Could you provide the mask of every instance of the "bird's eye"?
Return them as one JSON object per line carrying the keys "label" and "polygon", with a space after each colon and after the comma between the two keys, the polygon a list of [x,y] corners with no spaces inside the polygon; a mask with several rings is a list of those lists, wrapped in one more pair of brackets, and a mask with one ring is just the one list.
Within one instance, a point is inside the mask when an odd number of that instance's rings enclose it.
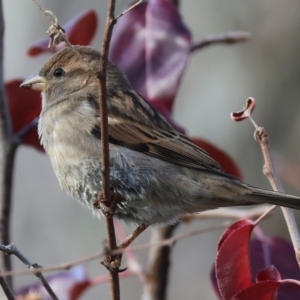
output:
{"label": "bird's eye", "polygon": [[65,72],[62,68],[58,67],[60,68],[56,68],[53,73],[53,76],[58,77],[60,77],[64,75],[65,73]]}

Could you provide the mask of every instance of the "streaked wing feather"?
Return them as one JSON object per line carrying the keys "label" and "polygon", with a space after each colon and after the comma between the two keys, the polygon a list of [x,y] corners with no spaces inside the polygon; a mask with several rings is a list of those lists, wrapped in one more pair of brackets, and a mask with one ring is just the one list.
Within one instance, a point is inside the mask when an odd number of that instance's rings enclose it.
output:
{"label": "streaked wing feather", "polygon": [[158,129],[153,129],[135,124],[124,123],[122,124],[117,124],[109,125],[109,131],[110,143],[117,144],[143,153],[166,161],[186,167],[189,167],[199,169],[206,169],[211,168],[215,170],[220,170],[219,164],[211,158],[208,154],[189,139],[183,135],[175,131],[171,132]]}
{"label": "streaked wing feather", "polygon": [[[187,137],[173,129],[171,125],[150,105],[139,95],[134,90],[126,91],[118,90],[116,96],[111,97],[109,104],[108,120],[109,124],[109,142],[118,145],[123,146],[166,161],[172,163],[186,167],[210,170],[216,172],[222,172],[218,163],[209,156],[210,155],[194,143]],[[96,125],[90,133],[97,138],[101,138],[99,125]],[[99,108],[97,99],[88,98],[88,102],[94,107],[98,114]],[[133,117],[137,113],[139,118]],[[97,113],[97,120],[99,116]]]}

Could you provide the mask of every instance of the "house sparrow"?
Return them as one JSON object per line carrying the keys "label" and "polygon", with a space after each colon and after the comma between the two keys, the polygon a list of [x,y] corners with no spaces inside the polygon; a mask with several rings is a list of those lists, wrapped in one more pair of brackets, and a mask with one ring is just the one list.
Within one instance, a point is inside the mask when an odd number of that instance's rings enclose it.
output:
{"label": "house sparrow", "polygon": [[[128,221],[148,225],[175,221],[183,215],[221,207],[268,203],[300,209],[300,198],[250,186],[222,171],[218,163],[211,158],[208,154],[184,135],[176,131],[159,112],[134,91],[126,77],[118,67],[109,62],[107,68],[107,94],[110,159],[110,183],[113,190],[120,195],[122,200],[118,203],[115,212],[116,217]],[[92,209],[97,215],[101,214],[99,209],[95,209],[93,202],[101,191],[100,158],[101,154],[100,143],[98,80],[95,75],[99,68],[100,53],[88,47],[77,46],[73,49],[66,47],[51,57],[38,74],[24,81],[20,87],[31,88],[42,92],[42,109],[39,121],[38,130],[41,142],[50,158],[52,165],[62,189],[68,192],[81,203]]]}

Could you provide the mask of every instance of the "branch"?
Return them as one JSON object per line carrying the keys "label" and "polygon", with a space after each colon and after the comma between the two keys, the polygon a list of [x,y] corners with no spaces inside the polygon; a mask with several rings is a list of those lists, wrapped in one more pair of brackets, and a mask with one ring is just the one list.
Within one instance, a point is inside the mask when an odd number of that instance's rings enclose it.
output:
{"label": "branch", "polygon": [[[260,144],[265,163],[263,167],[263,172],[269,181],[273,189],[278,192],[284,193],[284,191],[275,170],[269,147],[269,140],[268,136],[263,127],[259,127],[253,119],[252,120],[251,113],[255,107],[255,98],[248,98],[246,107],[243,111],[231,114],[231,118],[236,121],[240,121],[249,118],[255,128],[255,132],[254,137]],[[300,238],[293,210],[285,207],[281,207],[291,238],[296,256],[297,262],[300,267]],[[256,221],[257,224],[264,216],[263,216]],[[271,210],[277,208],[274,206],[269,209]]]}
{"label": "branch", "polygon": [[[260,127],[257,131],[256,137],[260,144],[264,158],[265,164],[263,168],[263,172],[269,181],[273,189],[278,192],[284,193],[282,186],[278,177],[274,170],[274,166],[270,152],[269,146],[268,142],[269,142],[268,136],[264,129]],[[296,255],[296,257],[299,267],[300,265],[300,238],[298,229],[293,210],[285,207],[281,207],[291,238]]]}
{"label": "branch", "polygon": [[251,37],[251,33],[243,31],[233,31],[231,32],[223,33],[212,35],[210,35],[206,37],[202,40],[196,43],[190,48],[190,52],[195,52],[193,51],[198,50],[210,45],[217,44],[233,44],[248,41]]}
{"label": "branch", "polygon": [[[169,245],[170,246],[176,242],[193,236],[221,229],[226,228],[232,223],[228,221],[227,222],[223,222],[219,224],[214,225],[191,231],[171,237],[165,240],[152,242],[140,245],[132,246],[126,249],[117,249],[112,252],[113,256],[114,255],[120,254],[126,251],[134,251],[139,250],[148,249],[152,247],[163,246]],[[69,269],[77,265],[85,263],[102,258],[107,254],[103,251],[97,253],[87,257],[77,260],[70,262],[52,266],[48,267],[35,268],[34,272],[42,271],[45,272],[50,272]],[[8,276],[25,275],[33,274],[33,270],[21,270],[19,271],[10,271],[1,273],[0,276],[4,277]],[[0,244],[0,251],[4,250],[6,246]]]}
{"label": "branch", "polygon": [[[0,188],[1,192],[0,207],[0,243],[6,244],[10,243],[10,226],[11,208],[12,198],[13,176],[13,172],[16,149],[18,144],[16,139],[14,137],[7,101],[4,84],[3,71],[3,45],[4,25],[4,21],[2,5],[2,1],[0,1],[0,123],[2,151],[1,187]],[[11,257],[1,254],[0,268],[7,271],[11,270]],[[12,289],[12,279],[8,277],[8,284]],[[7,288],[2,280],[0,283],[4,290]]]}
{"label": "branch", "polygon": [[[167,299],[167,292],[169,273],[171,265],[171,260],[172,246],[168,245],[159,245],[150,249],[149,253],[148,270],[148,286],[146,286],[147,289],[144,288],[144,295],[149,294],[146,298],[158,300],[163,300]],[[151,242],[159,243],[166,240],[171,239],[174,232],[178,227],[179,223],[175,225],[166,225],[162,227],[158,228],[153,228],[151,235]]]}
{"label": "branch", "polygon": [[[102,188],[102,192],[104,200],[110,202],[110,193],[109,170],[109,153],[108,130],[107,107],[107,99],[106,76],[107,65],[110,42],[114,25],[116,22],[114,15],[115,9],[115,0],[109,0],[104,38],[101,51],[101,56],[100,67],[98,75],[99,85],[100,113],[101,143],[101,168]],[[108,213],[105,215],[108,244],[108,249],[110,252],[117,248],[113,219],[113,213]],[[108,268],[110,274],[111,298],[115,300],[120,300],[120,290],[118,269]],[[106,259],[111,263],[116,259],[113,255],[108,255]],[[112,204],[109,209],[113,209]]]}
{"label": "branch", "polygon": [[[11,244],[7,246],[0,245],[0,250],[7,254],[8,255],[14,255],[19,258],[19,260],[23,262],[24,264],[28,266],[29,269],[33,270],[34,275],[41,281],[41,283],[48,293],[52,300],[58,300],[58,298],[57,297],[48,283],[45,279],[43,275],[40,270],[42,267],[37,264],[34,264],[29,261],[17,248],[14,244]],[[34,269],[38,269],[38,271],[34,271]]]}
{"label": "branch", "polygon": [[202,212],[194,214],[188,214],[182,217],[180,221],[186,222],[190,222],[194,220],[218,219],[232,220],[245,219],[255,219],[260,216],[267,211],[270,207],[269,205],[261,205],[257,207],[246,208],[248,209],[229,208],[225,207],[217,209]]}

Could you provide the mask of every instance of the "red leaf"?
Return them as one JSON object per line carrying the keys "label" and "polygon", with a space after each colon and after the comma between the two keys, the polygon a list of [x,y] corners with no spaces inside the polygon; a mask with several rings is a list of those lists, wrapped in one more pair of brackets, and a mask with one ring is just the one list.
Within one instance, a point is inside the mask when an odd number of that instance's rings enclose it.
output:
{"label": "red leaf", "polygon": [[[63,26],[67,37],[70,43],[74,45],[81,45],[86,46],[90,44],[96,32],[98,24],[97,16],[95,10],[89,10],[79,14],[73,18]],[[61,44],[53,50],[48,48],[49,38],[46,38],[39,41],[30,47],[27,52],[29,56],[36,56],[42,53],[47,52],[54,53],[65,46],[65,42]]]}
{"label": "red leaf", "polygon": [[28,126],[33,122],[35,122],[32,127],[31,126],[23,137],[22,135],[22,143],[28,145],[33,146],[40,151],[44,151],[43,147],[40,144],[38,137],[36,123],[36,119],[39,115],[41,110],[41,104],[40,93],[30,89],[22,89],[18,86],[24,81],[16,79],[8,82],[5,84],[6,92],[8,99],[8,104],[12,121],[13,129],[14,133],[18,133],[23,129]]}
{"label": "red leaf", "polygon": [[[283,300],[298,299],[300,294],[300,282],[295,280],[288,279],[284,280],[280,280],[280,275],[278,271],[273,266],[262,271],[257,275],[263,280],[240,292],[235,295],[231,300],[253,300],[251,299],[260,300]],[[266,279],[272,277],[275,279]]]}
{"label": "red leaf", "polygon": [[218,148],[214,145],[204,140],[197,138],[192,138],[193,141],[211,155],[211,157],[215,159],[221,166],[222,169],[227,173],[237,178],[242,179],[242,175],[240,170],[237,165],[231,157],[226,153],[222,150]]}
{"label": "red leaf", "polygon": [[[218,245],[218,253],[215,265],[215,275],[212,271],[211,276],[213,285],[220,299],[225,300],[276,300],[281,300],[298,299],[300,292],[300,281],[293,279],[287,279],[281,280],[282,274],[279,273],[281,268],[285,275],[294,278],[298,278],[300,273],[292,246],[284,240],[277,238],[259,240],[255,239],[251,244],[251,269],[257,270],[263,268],[265,268],[257,274],[257,279],[258,283],[251,284],[250,273],[249,254],[248,250],[250,237],[254,224],[251,220],[241,220],[234,223],[222,236]],[[276,260],[279,270],[273,266],[270,266]],[[217,279],[218,287],[216,287],[215,276]],[[269,265],[266,269],[265,265]]]}
{"label": "red leaf", "polygon": [[277,269],[273,266],[270,266],[260,271],[257,275],[257,282],[259,282],[271,280],[279,281],[281,280],[281,276]]}
{"label": "red leaf", "polygon": [[114,29],[111,46],[110,59],[122,69],[126,74],[134,88],[148,101],[159,101],[163,102],[169,113],[170,111],[189,55],[189,51],[191,44],[191,34],[183,22],[177,8],[170,1],[164,0],[149,0],[147,3],[143,3],[133,9],[126,14],[119,20]]}
{"label": "red leaf", "polygon": [[249,257],[249,244],[250,236],[254,226],[252,221],[248,220],[239,220],[229,227],[223,235],[218,245],[218,252],[215,265],[216,271],[216,275],[220,292],[224,300],[229,300],[237,293],[251,286],[251,275]]}
{"label": "red leaf", "polygon": [[234,300],[275,300],[277,289],[280,284],[279,282],[275,281],[265,281],[257,283],[249,287],[236,294],[235,296],[230,299]]}
{"label": "red leaf", "polygon": [[83,280],[85,281],[75,283],[70,290],[69,293],[70,300],[75,300],[80,299],[80,297],[86,289],[90,287],[91,285],[91,281],[87,279],[88,280]]}

